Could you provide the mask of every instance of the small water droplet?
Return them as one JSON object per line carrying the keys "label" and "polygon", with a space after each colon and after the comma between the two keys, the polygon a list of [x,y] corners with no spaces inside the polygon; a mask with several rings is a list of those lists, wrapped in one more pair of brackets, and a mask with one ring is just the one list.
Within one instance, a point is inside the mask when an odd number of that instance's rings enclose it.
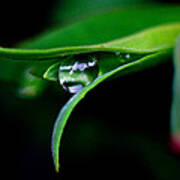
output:
{"label": "small water droplet", "polygon": [[87,55],[76,55],[74,56],[70,59],[64,59],[61,64],[59,68],[59,72],[58,74],[60,83],[64,89],[70,92],[71,93],[76,93],[80,91],[83,87],[87,85],[91,82],[97,77],[99,70],[98,66],[97,61],[93,56],[93,58],[89,55],[85,54]]}
{"label": "small water droplet", "polygon": [[126,53],[125,58],[129,59],[130,58],[130,54],[127,54]]}

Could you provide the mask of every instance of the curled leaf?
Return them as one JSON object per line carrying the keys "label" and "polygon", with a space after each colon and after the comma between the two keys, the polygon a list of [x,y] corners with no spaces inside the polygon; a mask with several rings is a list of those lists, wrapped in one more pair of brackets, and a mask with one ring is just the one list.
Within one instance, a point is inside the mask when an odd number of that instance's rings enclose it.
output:
{"label": "curled leaf", "polygon": [[157,64],[157,61],[161,60],[161,61],[167,58],[166,54],[163,52],[159,53],[157,53],[146,56],[145,57],[127,64],[125,64],[116,68],[111,71],[104,74],[96,78],[92,83],[85,87],[78,93],[73,96],[64,106],[60,112],[56,120],[53,130],[52,140],[52,144],[51,149],[52,147],[52,153],[57,173],[59,170],[59,153],[60,141],[62,137],[63,131],[69,117],[75,107],[85,96],[89,91],[105,80],[117,74],[122,75],[134,72],[142,68],[146,68],[153,65],[153,64]]}

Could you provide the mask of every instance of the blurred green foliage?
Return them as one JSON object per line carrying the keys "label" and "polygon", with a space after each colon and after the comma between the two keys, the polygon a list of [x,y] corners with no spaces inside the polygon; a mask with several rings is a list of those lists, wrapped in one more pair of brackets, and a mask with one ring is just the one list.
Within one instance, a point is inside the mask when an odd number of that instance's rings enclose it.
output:
{"label": "blurred green foliage", "polygon": [[108,10],[113,10],[117,8],[122,8],[136,6],[152,5],[153,1],[154,0],[77,0],[73,0],[61,1],[57,0],[52,11],[52,17],[50,21],[53,25],[61,23],[66,24],[69,22],[71,22],[78,19],[84,18],[90,15],[98,14],[101,12]]}

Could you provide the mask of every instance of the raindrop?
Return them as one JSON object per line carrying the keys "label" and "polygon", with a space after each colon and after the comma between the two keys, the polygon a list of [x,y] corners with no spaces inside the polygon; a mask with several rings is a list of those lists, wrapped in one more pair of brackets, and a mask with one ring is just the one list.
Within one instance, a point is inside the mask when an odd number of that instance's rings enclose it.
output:
{"label": "raindrop", "polygon": [[127,54],[126,53],[125,58],[129,59],[130,58],[130,54]]}
{"label": "raindrop", "polygon": [[99,70],[96,58],[92,57],[91,56],[86,54],[87,55],[76,55],[71,57],[71,59],[64,59],[59,67],[59,74],[58,72],[59,81],[63,88],[64,89],[71,93],[75,93],[79,92],[82,88],[92,82],[98,75]]}

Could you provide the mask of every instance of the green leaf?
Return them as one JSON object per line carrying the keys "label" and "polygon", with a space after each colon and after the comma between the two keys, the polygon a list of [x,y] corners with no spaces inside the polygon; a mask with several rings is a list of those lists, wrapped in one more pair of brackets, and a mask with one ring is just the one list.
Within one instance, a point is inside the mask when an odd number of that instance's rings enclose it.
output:
{"label": "green leaf", "polygon": [[145,57],[133,62],[120,66],[115,69],[100,76],[96,79],[90,84],[82,89],[79,93],[75,94],[66,104],[62,109],[59,114],[56,120],[53,131],[52,142],[52,151],[54,162],[56,169],[57,173],[59,170],[59,152],[60,142],[63,132],[63,130],[71,113],[80,100],[82,100],[89,91],[108,78],[113,76],[117,73],[121,74],[133,72],[137,70],[142,66],[147,67],[150,65],[150,67],[153,63],[152,62],[156,63],[156,61],[160,59],[163,60],[167,57],[166,53],[162,52],[158,53],[157,53],[145,56]]}
{"label": "green leaf", "polygon": [[107,52],[112,52],[133,53],[144,54],[155,53],[164,50],[173,48],[177,37],[180,32],[180,24],[176,24],[164,25],[159,26],[146,30],[134,35],[124,38],[105,43],[96,45],[78,46],[64,47],[48,49],[43,50],[43,49],[30,50],[28,49],[16,49],[0,48],[0,58],[4,60],[9,60],[30,61],[31,63],[34,61],[40,62],[43,61],[53,61],[51,62],[57,61],[61,59],[65,56],[88,53]]}
{"label": "green leaf", "polygon": [[158,7],[150,7],[152,8],[144,7],[128,8],[122,9],[122,8],[114,10],[107,11],[85,19],[67,26],[49,30],[32,39],[21,44],[20,48],[37,49],[43,49],[63,47],[85,45],[90,45],[94,44],[103,43],[124,37],[145,29],[159,25],[169,23],[178,22],[180,18],[180,13],[179,15],[180,7],[178,6],[166,6],[162,7],[156,6]]}
{"label": "green leaf", "polygon": [[[156,7],[152,7],[130,8],[111,10],[88,18],[73,24],[66,27],[62,27],[55,29],[49,30],[30,40],[20,44],[16,48],[27,49],[43,49],[64,47],[84,45],[90,45],[94,44],[103,43],[124,37],[132,34],[136,32],[141,31],[146,28],[149,28],[158,25],[170,23],[174,22],[178,22],[180,18],[180,6],[168,6],[162,7],[158,6]],[[36,66],[37,62],[33,64],[29,61],[29,62],[19,62],[19,59],[15,59],[18,60],[14,62],[10,61],[1,57],[0,66],[0,79],[7,81],[16,81],[18,84],[26,70],[33,66],[38,71],[44,71],[48,68],[47,63],[43,63]],[[32,57],[32,61],[35,57],[33,56],[29,56],[28,60]],[[14,78],[14,72],[15,74],[17,78]],[[44,68],[43,67],[44,64],[46,64]]]}
{"label": "green leaf", "polygon": [[[22,97],[34,97],[38,96],[42,93],[44,88],[46,87],[45,82],[38,78],[39,77],[44,79],[57,81],[57,69],[50,67],[53,64],[61,61],[61,59],[65,56],[84,53],[110,52],[117,52],[117,51],[129,53],[136,53],[144,55],[157,52],[162,50],[169,49],[173,48],[176,38],[179,32],[180,26],[179,24],[172,24],[170,25],[164,25],[149,29],[128,37],[102,44],[85,46],[64,47],[48,49],[16,49],[0,48],[1,69],[3,68],[1,72],[1,78],[9,80],[11,78],[16,76],[17,78],[15,79],[19,85],[18,94]],[[114,65],[118,66],[122,63],[117,64],[118,60],[118,56],[109,58],[106,54],[99,62],[99,66],[101,74],[107,72],[106,67],[110,68],[107,70],[113,69]],[[31,69],[32,74],[39,76],[37,77],[33,77],[33,80],[25,73]],[[21,75],[19,79],[17,69],[20,69]],[[155,63],[160,63],[161,58]],[[7,73],[3,72],[5,68]],[[109,64],[110,60],[112,62]],[[54,71],[53,73],[52,68]]]}
{"label": "green leaf", "polygon": [[57,63],[56,63],[50,66],[43,75],[43,78],[51,81],[57,81],[58,79],[58,69],[60,65],[60,62],[59,62]]}
{"label": "green leaf", "polygon": [[75,46],[65,47],[46,49],[45,50],[41,49],[35,49],[37,50],[31,49],[32,50],[26,49],[16,49],[0,48],[0,58],[5,59],[15,60],[30,61],[44,61],[57,60],[62,56],[72,55],[77,54],[84,53],[99,52],[97,51],[104,52],[115,52],[117,51],[129,53],[153,53],[162,50],[166,49],[173,48],[177,37],[180,32],[180,23],[175,23],[177,24],[173,24],[163,25],[151,28],[134,35],[124,38],[105,43],[101,44],[85,46]]}
{"label": "green leaf", "polygon": [[[118,52],[131,54],[133,58],[133,56],[137,56],[138,53],[140,57],[141,56],[146,56],[149,54],[155,53],[163,50],[164,52],[166,51],[170,53],[170,54],[173,52],[169,51],[169,49],[173,49],[178,34],[180,34],[180,24],[175,24],[171,25],[164,25],[149,29],[134,35],[107,43],[91,46],[76,46],[76,53],[71,46],[68,50],[66,55],[70,54],[70,55],[78,53],[79,55],[83,50],[83,54],[88,52],[88,54],[93,53],[93,56],[98,56],[98,51],[103,53],[108,52]],[[124,64],[124,62],[118,62],[118,56],[114,54],[114,55],[105,54],[99,57],[100,61],[99,62],[99,71],[104,73],[108,71],[104,68],[108,66],[108,70],[112,69],[116,66],[116,67],[122,65],[120,64]],[[50,66],[44,74],[43,77],[48,80],[57,81],[58,67],[60,63],[60,60],[59,62]],[[132,60],[136,60],[140,58],[136,58]],[[126,60],[125,64],[126,63],[130,63]],[[59,50],[63,50],[61,47]],[[158,60],[161,61],[161,59]]]}
{"label": "green leaf", "polygon": [[122,8],[130,6],[145,5],[152,5],[152,0],[104,0],[103,3],[101,1],[97,0],[86,1],[82,0],[69,0],[62,3],[61,1],[57,1],[54,5],[54,8],[52,12],[52,20],[53,24],[55,23],[62,22],[66,23],[75,19],[79,19],[79,17],[83,17],[88,15],[93,14],[100,12],[102,12],[109,9]]}

